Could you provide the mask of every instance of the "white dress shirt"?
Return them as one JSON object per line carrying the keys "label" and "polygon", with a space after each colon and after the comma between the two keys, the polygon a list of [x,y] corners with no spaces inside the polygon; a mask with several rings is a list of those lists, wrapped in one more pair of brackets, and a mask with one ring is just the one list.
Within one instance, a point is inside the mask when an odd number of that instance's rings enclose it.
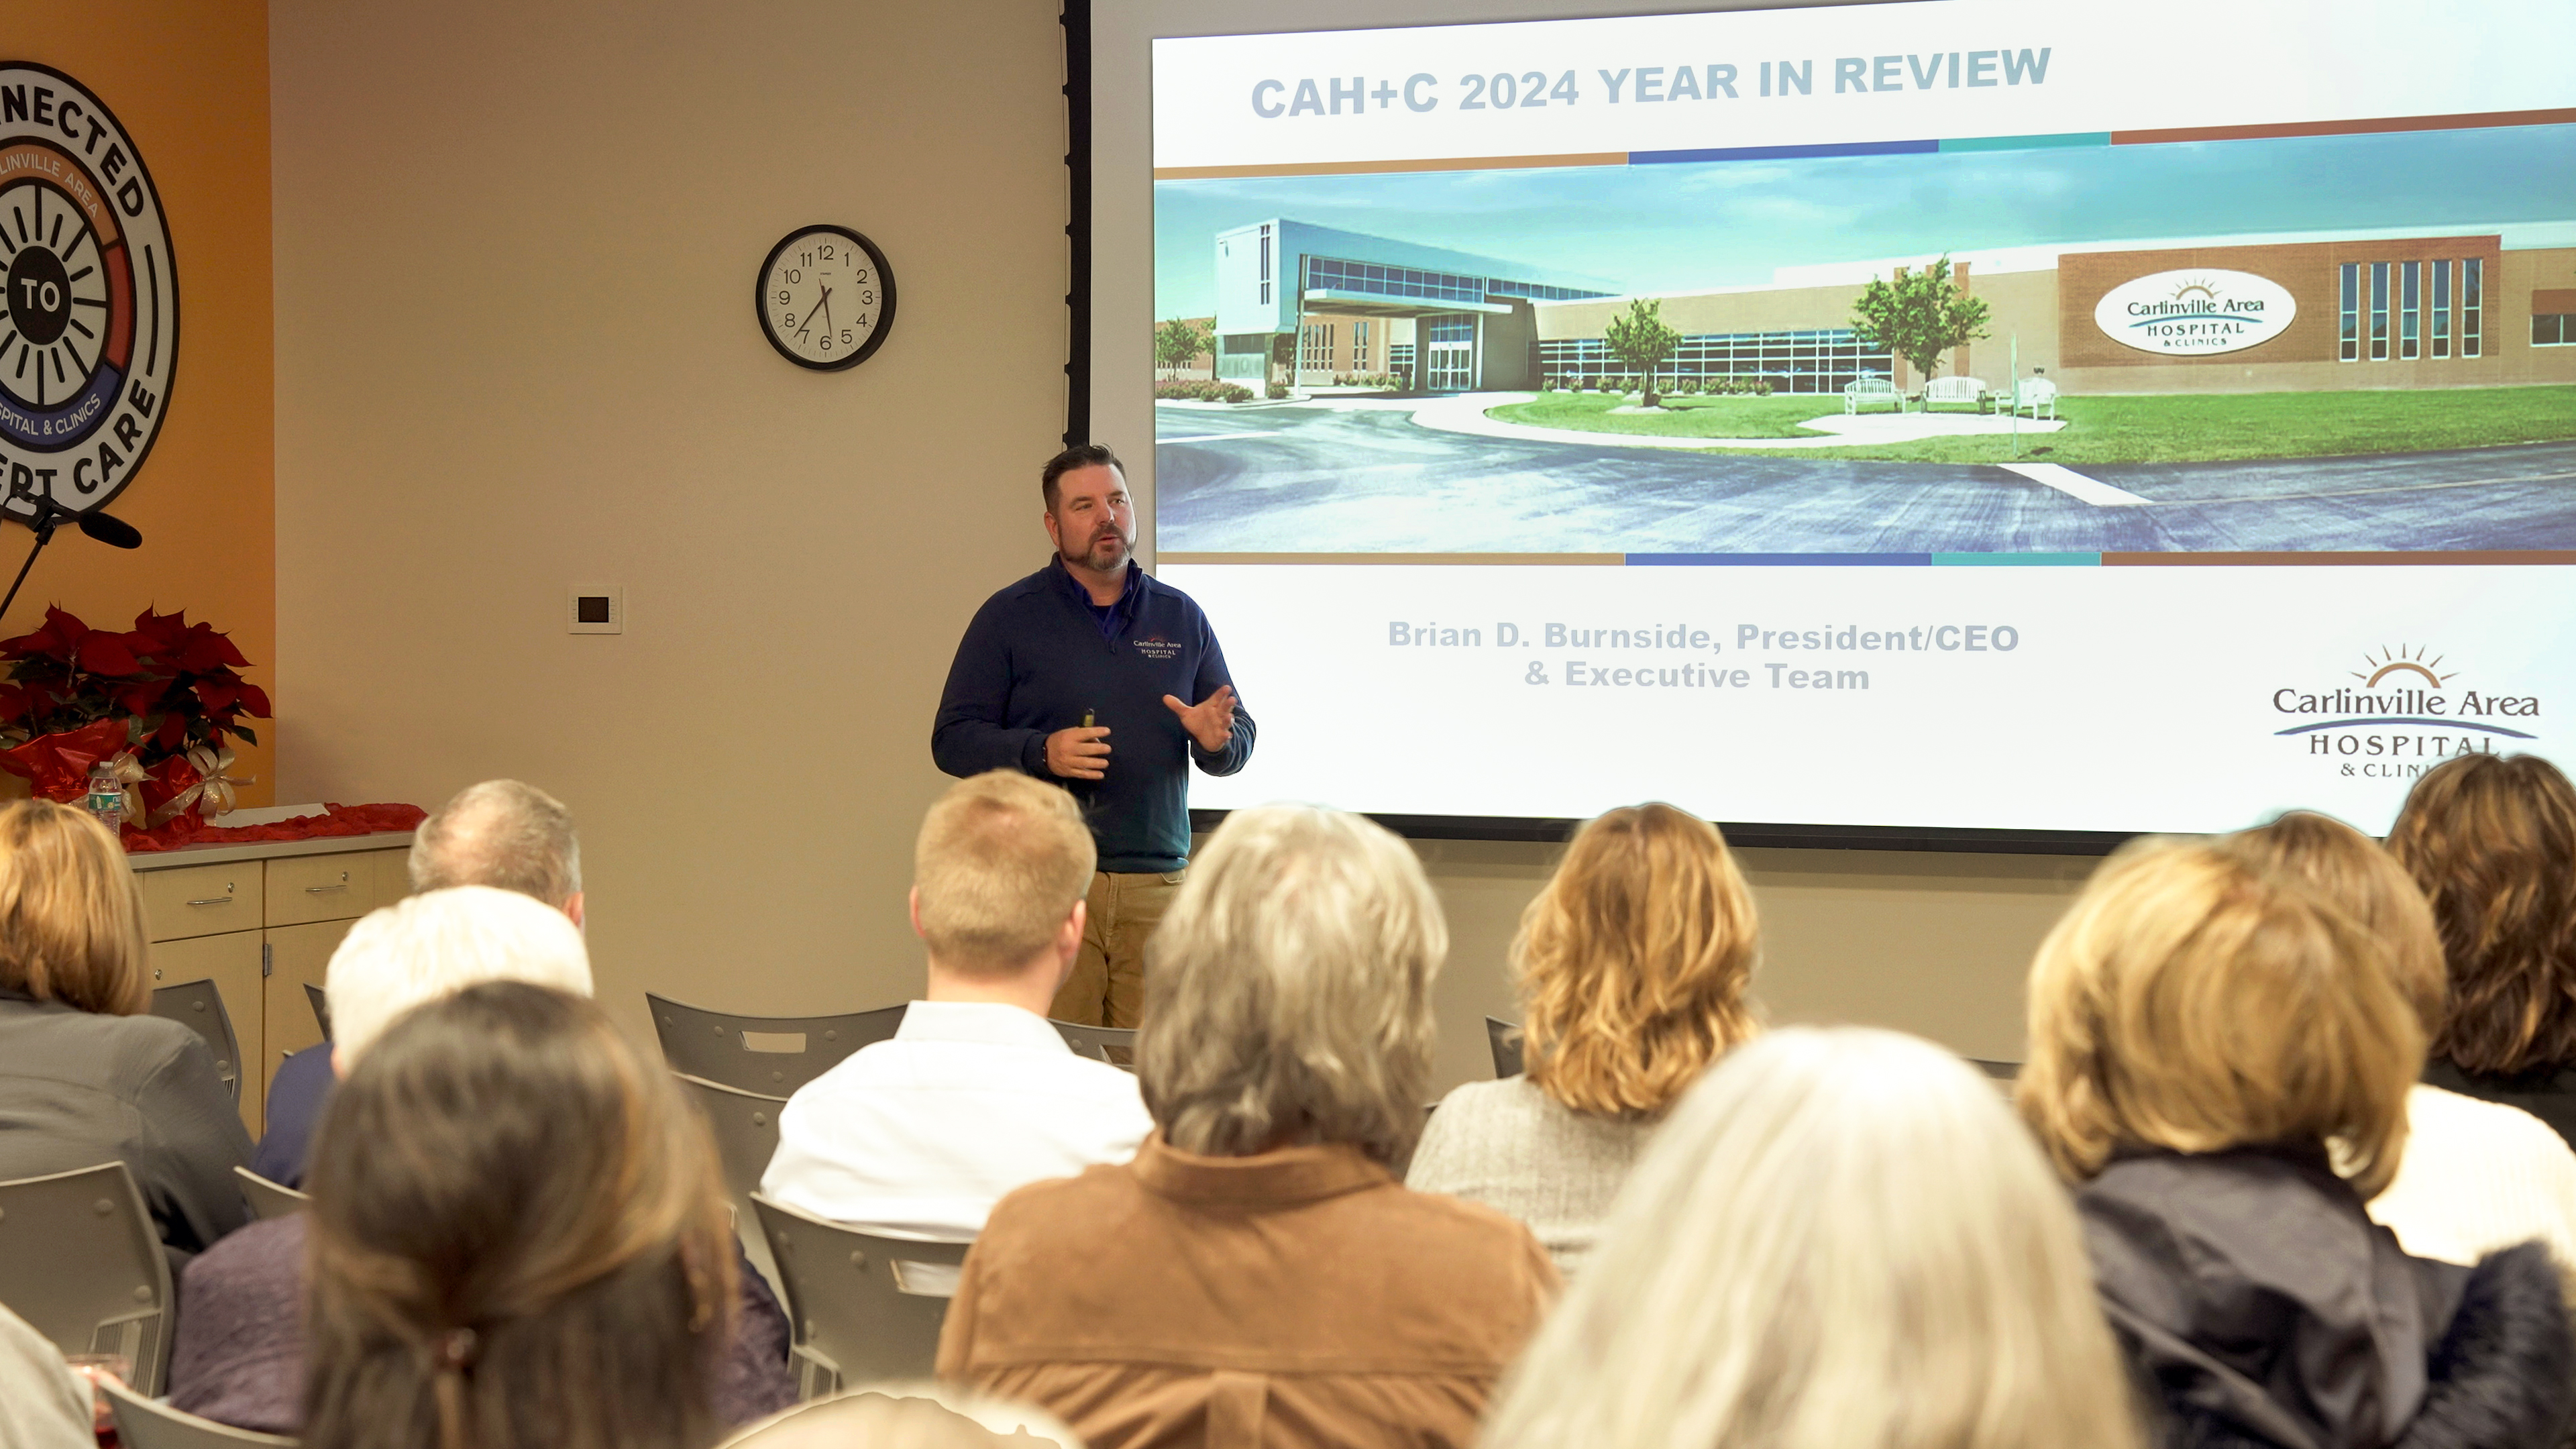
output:
{"label": "white dress shirt", "polygon": [[1090,1165],[1128,1162],[1153,1128],[1133,1074],[1075,1053],[1044,1017],[1002,1004],[913,1001],[894,1039],[867,1046],[796,1092],[779,1114],[780,1144],[761,1182],[764,1195],[815,1216],[888,1235],[951,1242],[973,1240],[998,1198],[1033,1181],[1074,1176]]}
{"label": "white dress shirt", "polygon": [[2487,1253],[2536,1238],[2548,1244],[2565,1278],[2576,1274],[2576,1156],[2553,1128],[2520,1110],[2418,1083],[2409,1090],[2409,1134],[2398,1174],[2386,1191],[2366,1205],[2372,1218],[2394,1230],[2408,1253],[2468,1265]]}

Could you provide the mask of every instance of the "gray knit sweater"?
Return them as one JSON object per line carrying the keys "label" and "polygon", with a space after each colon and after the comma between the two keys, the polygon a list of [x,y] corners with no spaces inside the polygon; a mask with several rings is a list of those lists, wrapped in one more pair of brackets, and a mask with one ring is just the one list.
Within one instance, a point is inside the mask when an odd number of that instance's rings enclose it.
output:
{"label": "gray knit sweater", "polygon": [[1447,1194],[1488,1205],[1527,1224],[1569,1280],[1590,1250],[1601,1221],[1648,1140],[1654,1123],[1623,1121],[1576,1112],[1551,1099],[1521,1075],[1500,1080],[1468,1083],[1453,1090],[1433,1113],[1407,1173],[1408,1188]]}

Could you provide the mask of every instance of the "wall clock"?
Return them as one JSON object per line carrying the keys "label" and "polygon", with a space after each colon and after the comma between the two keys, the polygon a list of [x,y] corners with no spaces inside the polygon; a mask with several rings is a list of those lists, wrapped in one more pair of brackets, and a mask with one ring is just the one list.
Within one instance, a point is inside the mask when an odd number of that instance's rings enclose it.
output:
{"label": "wall clock", "polygon": [[79,516],[103,509],[135,477],[167,418],[177,350],[178,294],[165,216],[139,149],[101,100],[60,70],[28,62],[0,62],[0,284],[7,289],[0,313],[0,510],[25,522],[39,516],[38,498]]}
{"label": "wall clock", "polygon": [[882,253],[869,239],[852,229],[833,225],[812,225],[791,232],[771,249],[756,279],[756,308],[764,334],[773,347],[794,364],[817,370],[840,370],[868,360],[885,341],[896,309],[895,281]]}

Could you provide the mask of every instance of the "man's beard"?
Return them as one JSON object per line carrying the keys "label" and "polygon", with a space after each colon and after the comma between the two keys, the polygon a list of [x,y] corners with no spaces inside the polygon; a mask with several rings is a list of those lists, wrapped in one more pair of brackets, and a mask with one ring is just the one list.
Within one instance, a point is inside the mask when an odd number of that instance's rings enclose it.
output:
{"label": "man's beard", "polygon": [[[1096,534],[1079,555],[1060,550],[1065,559],[1097,572],[1108,572],[1123,566],[1132,552],[1132,539],[1113,530],[1102,534]],[[1105,558],[1104,551],[1115,550]]]}

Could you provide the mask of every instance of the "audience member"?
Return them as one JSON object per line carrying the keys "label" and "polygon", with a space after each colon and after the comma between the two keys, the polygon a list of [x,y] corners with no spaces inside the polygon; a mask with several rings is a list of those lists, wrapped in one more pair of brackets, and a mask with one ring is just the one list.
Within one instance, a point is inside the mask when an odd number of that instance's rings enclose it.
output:
{"label": "audience member", "polygon": [[[1152,1127],[1132,1073],[1075,1054],[1044,1016],[1081,948],[1095,846],[1069,793],[1016,771],[992,771],[955,783],[928,812],[917,839],[910,915],[927,953],[927,999],[912,1001],[894,1039],[866,1046],[797,1092],[779,1113],[780,1144],[761,1184],[766,1196],[814,1215],[893,1235],[954,1242],[974,1239],[1000,1196],[1024,1184],[1130,1159]],[[934,1284],[916,1266],[908,1285],[916,1291],[954,1285],[953,1270],[941,1269]]]}
{"label": "audience member", "polygon": [[0,1306],[0,1445],[8,1449],[98,1449],[92,1386],[72,1372],[55,1345],[5,1306]]}
{"label": "audience member", "polygon": [[585,998],[521,981],[489,981],[418,1008],[389,1026],[344,1079],[317,1137],[312,1174],[310,1360],[301,1439],[315,1449],[701,1449],[719,1434],[708,1382],[735,1347],[735,1251],[712,1140],[666,1070],[637,1056],[603,1012]]}
{"label": "audience member", "polygon": [[1819,1449],[2062,1449],[2137,1449],[2128,1388],[2064,1191],[1989,1081],[1953,1056],[1917,1039],[1879,1030],[1790,1028],[1735,1050],[1684,1097],[1634,1173],[1585,1271],[1510,1375],[1482,1442],[1489,1449],[1663,1449],[1678,1445]]}
{"label": "audience member", "polygon": [[1753,902],[1726,843],[1714,827],[1670,805],[1656,803],[1613,810],[1582,828],[1547,888],[1526,908],[1512,951],[1524,1023],[1524,1075],[1457,1087],[1440,1103],[1409,1166],[1407,1186],[1483,1202],[1527,1223],[1569,1277],[1590,1247],[1595,1231],[1661,1117],[1714,1060],[1758,1029],[1745,992],[1759,952]]}
{"label": "audience member", "polygon": [[2449,973],[2447,1010],[2423,1077],[2437,1087],[2524,1109],[2576,1145],[2576,788],[2540,756],[2468,754],[2436,766],[2417,780],[2388,838],[2388,848],[2412,875],[2431,903]]}
{"label": "audience member", "polygon": [[[2395,1179],[2366,1205],[2372,1218],[2392,1228],[2409,1253],[2466,1265],[2495,1250],[2538,1238],[2549,1245],[2564,1276],[2576,1270],[2576,1154],[2549,1126],[2520,1110],[2419,1082],[2408,1090],[2406,1143]],[[2429,1039],[2439,1036],[2444,1011],[2445,975],[2441,946],[2422,893],[2395,858],[2357,830],[2322,815],[2295,811],[2221,842],[2234,854],[2300,881],[2343,910],[2385,948],[2384,957]]]}
{"label": "audience member", "polygon": [[[407,863],[411,891],[423,893],[470,885],[514,891],[558,909],[578,928],[584,922],[579,845],[568,810],[553,796],[517,780],[485,781],[461,791],[417,827]],[[330,1065],[330,1042],[288,1055],[270,1080],[263,1135],[252,1158],[252,1171],[287,1186],[301,1186],[311,1132],[319,1120],[336,1077]]]}
{"label": "audience member", "polygon": [[[525,982],[586,996],[592,985],[584,939],[564,915],[516,893],[471,885],[412,897],[369,915],[354,926],[332,960],[328,979],[336,1034],[334,1062],[345,1075],[362,1063],[390,1024],[409,1010],[492,980]],[[301,1424],[307,1337],[302,1323],[310,1213],[250,1226],[189,1267],[168,1385],[174,1405],[237,1427],[293,1435]],[[757,1274],[740,1273],[740,1328],[716,1387],[716,1405],[728,1423],[747,1422],[792,1400],[785,1318]],[[538,1129],[496,1116],[493,1143],[475,1153],[498,1151]]]}
{"label": "audience member", "polygon": [[248,1220],[234,1168],[247,1162],[252,1145],[205,1041],[183,1024],[151,1016],[147,938],[139,889],[118,840],[88,812],[45,800],[23,800],[0,809],[0,1181],[125,1162],[175,1267]]}
{"label": "audience member", "polygon": [[1098,1449],[1211,1444],[1466,1446],[1494,1381],[1535,1325],[1559,1285],[1551,1262],[1524,1226],[1487,1207],[1405,1189],[1394,1173],[1419,1134],[1433,1043],[1430,986],[1447,948],[1447,929],[1415,856],[1400,840],[1360,817],[1307,807],[1236,810],[1212,836],[1156,936],[1136,1060],[1156,1130],[1132,1162],[1021,1189],[1001,1201],[969,1256],[941,1338],[939,1373],[1055,1411]]}
{"label": "audience member", "polygon": [[2397,1174],[2407,1132],[2406,1095],[2423,1062],[2423,1033],[2377,938],[2310,889],[2207,842],[2143,841],[2112,856],[2038,950],[2029,978],[2030,1044],[2017,1092],[2022,1112],[2061,1171],[2073,1181],[2103,1303],[2171,1445],[2327,1445],[2549,1449],[2576,1403],[2576,1346],[2546,1248],[2525,1243],[2464,1267],[2411,1257],[2362,1207]]}

